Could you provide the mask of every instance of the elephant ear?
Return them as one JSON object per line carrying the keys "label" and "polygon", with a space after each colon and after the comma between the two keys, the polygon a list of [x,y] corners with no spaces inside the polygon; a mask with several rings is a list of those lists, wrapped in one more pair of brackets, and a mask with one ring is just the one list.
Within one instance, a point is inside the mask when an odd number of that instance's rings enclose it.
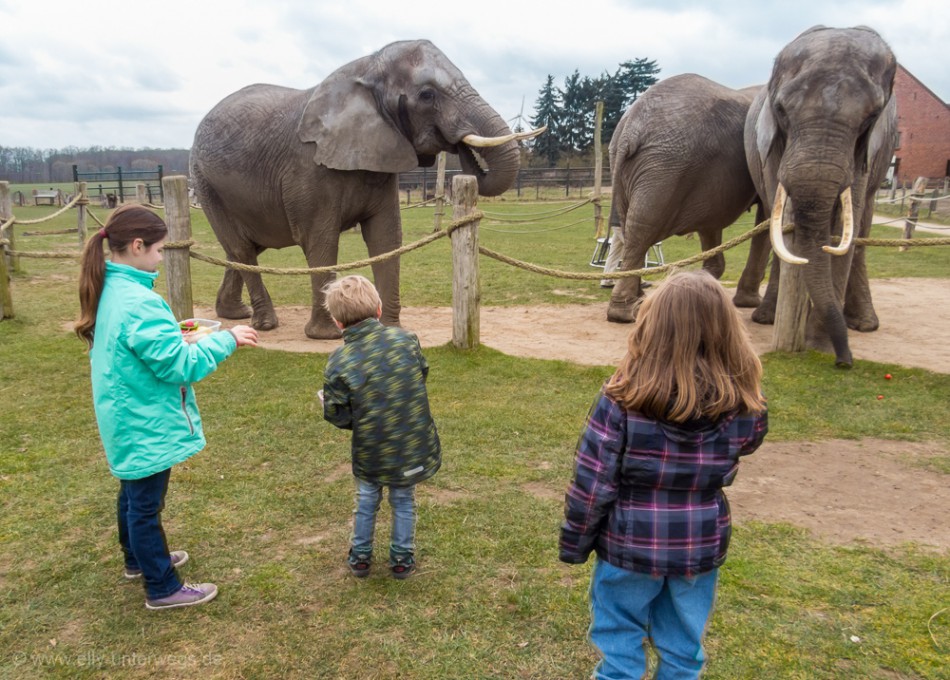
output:
{"label": "elephant ear", "polygon": [[345,170],[361,170],[392,174],[412,170],[418,165],[416,153],[410,142],[380,111],[372,86],[361,78],[352,76],[329,77],[314,89],[303,111],[298,127],[298,136],[301,142],[315,142],[314,162],[332,169]]}
{"label": "elephant ear", "polygon": [[773,151],[778,140],[778,130],[776,122],[771,110],[770,102],[767,95],[763,102],[755,125],[756,135],[756,148],[762,167],[766,166],[768,158]]}

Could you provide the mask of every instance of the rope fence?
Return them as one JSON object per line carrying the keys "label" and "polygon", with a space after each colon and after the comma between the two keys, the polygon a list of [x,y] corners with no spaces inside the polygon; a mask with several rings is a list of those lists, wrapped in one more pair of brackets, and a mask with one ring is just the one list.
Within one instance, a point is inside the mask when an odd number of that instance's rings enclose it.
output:
{"label": "rope fence", "polygon": [[[312,275],[350,271],[383,262],[422,248],[465,227],[470,227],[474,233],[479,229],[512,234],[533,234],[570,228],[589,221],[589,218],[561,226],[534,230],[502,230],[478,224],[485,219],[504,223],[523,224],[541,216],[554,217],[561,216],[593,203],[599,207],[600,198],[593,198],[564,207],[529,216],[510,217],[473,208],[474,203],[455,212],[464,216],[414,242],[382,254],[352,262],[318,267],[298,267],[286,268],[244,264],[194,251],[197,242],[190,238],[190,209],[201,209],[186,200],[169,210],[168,196],[175,193],[167,189],[165,206],[143,203],[146,208],[165,210],[170,229],[169,239],[164,246],[171,258],[179,250],[186,263],[190,258],[213,265],[240,271],[274,275]],[[43,218],[22,221],[11,215],[0,226],[0,247],[6,256],[0,258],[81,259],[81,251],[34,252],[16,249],[10,228],[14,225],[32,225],[52,220],[74,207],[79,207],[82,221],[87,214],[102,227],[104,223],[90,211],[84,188],[60,210]],[[611,272],[609,277],[617,279],[660,275],[704,261],[735,247],[768,229],[769,221],[763,221],[748,231],[714,248],[675,262],[629,270]],[[484,256],[528,272],[561,279],[585,281],[603,279],[603,272],[568,271],[539,265],[514,258],[477,244],[477,236],[469,237],[475,245],[471,250],[474,257]],[[857,238],[852,242],[856,246],[911,248],[950,245],[950,238]],[[84,224],[77,228],[44,232],[23,232],[22,235],[53,235],[80,232],[85,239]],[[185,237],[173,238],[172,224],[184,216],[186,222]],[[185,309],[190,307],[190,274],[186,274],[187,302]],[[438,197],[405,208],[418,207],[442,200]],[[795,226],[787,224],[785,230],[790,232]],[[4,316],[11,303],[7,302],[4,308]],[[183,177],[163,179],[183,181]],[[5,291],[0,290],[0,304]],[[477,266],[472,266],[474,271],[477,278]]]}

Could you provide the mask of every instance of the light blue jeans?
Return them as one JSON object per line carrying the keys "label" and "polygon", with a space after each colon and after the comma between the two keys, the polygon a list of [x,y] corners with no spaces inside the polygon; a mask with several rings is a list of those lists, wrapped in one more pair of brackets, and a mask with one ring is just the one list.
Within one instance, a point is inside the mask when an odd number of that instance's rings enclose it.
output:
{"label": "light blue jeans", "polygon": [[[388,497],[392,512],[392,525],[390,551],[390,560],[403,559],[413,556],[416,515],[415,508],[415,485],[406,487],[388,486]],[[352,554],[372,555],[376,518],[381,503],[383,486],[356,478],[356,504],[352,545]]]}
{"label": "light blue jeans", "polygon": [[590,592],[592,618],[589,637],[603,657],[595,670],[594,677],[598,680],[622,680],[643,678],[647,668],[646,645],[651,643],[659,658],[656,680],[682,680],[698,678],[705,662],[702,641],[714,604],[718,579],[718,569],[692,577],[656,577],[618,568],[598,558],[593,571]]}

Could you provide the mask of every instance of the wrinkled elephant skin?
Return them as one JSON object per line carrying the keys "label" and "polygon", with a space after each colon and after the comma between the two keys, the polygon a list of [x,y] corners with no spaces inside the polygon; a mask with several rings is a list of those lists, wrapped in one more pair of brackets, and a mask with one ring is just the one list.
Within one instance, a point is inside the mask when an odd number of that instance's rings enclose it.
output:
{"label": "wrinkled elephant skin", "polygon": [[[668,237],[698,231],[703,251],[720,245],[723,231],[756,201],[756,193],[744,156],[742,133],[746,115],[758,87],[736,91],[694,74],[686,74],[665,79],[652,86],[625,112],[612,137],[609,148],[613,190],[610,227],[622,227],[624,245],[621,270],[641,269],[650,246]],[[634,321],[643,294],[640,277],[617,278],[606,315],[609,321],[627,323]],[[704,267],[718,279],[724,270],[725,260],[721,254],[705,262]]]}
{"label": "wrinkled elephant skin", "polygon": [[[896,141],[896,103],[892,93],[897,61],[887,44],[874,30],[864,27],[836,29],[817,26],[801,34],[778,54],[768,86],[753,101],[745,125],[745,149],[751,173],[762,202],[771,209],[780,183],[789,197],[784,221],[794,223],[794,232],[785,236],[789,256],[808,260],[805,264],[785,265],[804,267],[804,280],[812,304],[806,327],[806,342],[810,348],[834,352],[838,366],[851,366],[852,358],[848,341],[848,327],[864,331],[875,330],[878,324],[868,285],[863,246],[855,246],[838,256],[825,251],[842,232],[842,193],[849,189],[854,218],[854,237],[866,237],[870,231],[875,191],[884,179]],[[774,322],[780,268],[774,259],[766,295],[752,319],[763,324]],[[765,269],[765,254],[751,252],[743,277],[751,287],[758,287]]]}
{"label": "wrinkled elephant skin", "polygon": [[[225,98],[201,121],[196,132],[190,163],[196,193],[229,260],[254,266],[263,249],[300,245],[311,268],[337,265],[340,232],[359,224],[370,257],[397,249],[402,242],[397,173],[432,164],[440,151],[458,154],[464,172],[476,176],[480,195],[500,195],[515,182],[520,160],[518,141],[510,140],[497,146],[474,149],[461,140],[469,135],[493,138],[511,134],[505,122],[477,93],[445,55],[427,40],[396,42],[340,68],[312,89],[300,90],[272,85],[251,85]],[[276,327],[278,320],[260,273],[227,269],[218,293],[215,312],[223,318],[251,318],[251,325],[262,330]],[[393,325],[400,323],[399,257],[373,265],[373,276],[382,299],[382,322]],[[312,313],[304,331],[310,338],[333,338],[341,335],[324,307],[322,289],[333,277],[333,273],[312,275]],[[246,285],[251,303],[250,309],[241,300],[242,287]]]}

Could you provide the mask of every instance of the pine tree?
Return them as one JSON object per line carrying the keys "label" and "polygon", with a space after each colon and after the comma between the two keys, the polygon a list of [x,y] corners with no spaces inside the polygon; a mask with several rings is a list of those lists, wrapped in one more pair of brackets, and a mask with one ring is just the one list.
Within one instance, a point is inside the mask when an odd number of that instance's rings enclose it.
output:
{"label": "pine tree", "polygon": [[621,63],[613,75],[605,73],[594,79],[580,75],[579,69],[565,79],[563,89],[555,88],[553,76],[549,74],[536,102],[532,126],[548,125],[548,131],[534,142],[532,147],[537,158],[546,160],[548,164],[555,165],[561,153],[582,153],[591,149],[593,145],[595,106],[597,100],[604,101],[604,114],[602,130],[602,143],[608,143],[621,117],[638,96],[656,82],[660,70],[655,61],[643,57]]}
{"label": "pine tree", "polygon": [[604,88],[604,108],[603,139],[609,142],[620,119],[629,107],[638,97],[644,91],[657,82],[656,76],[660,71],[655,61],[644,58],[639,58],[632,61],[622,62],[613,76],[606,77],[609,81]]}
{"label": "pine tree", "polygon": [[589,77],[582,78],[576,69],[573,74],[565,79],[564,88],[561,92],[562,104],[561,130],[560,139],[562,151],[569,153],[585,151],[591,147],[593,136],[593,115],[595,84]]}
{"label": "pine tree", "polygon": [[534,140],[532,144],[533,153],[539,158],[543,159],[550,165],[555,165],[559,159],[561,143],[560,136],[561,100],[559,91],[554,85],[554,76],[549,74],[544,85],[539,92],[539,96],[535,105],[535,115],[531,122],[532,127],[536,129],[543,126],[547,126],[547,130]]}

